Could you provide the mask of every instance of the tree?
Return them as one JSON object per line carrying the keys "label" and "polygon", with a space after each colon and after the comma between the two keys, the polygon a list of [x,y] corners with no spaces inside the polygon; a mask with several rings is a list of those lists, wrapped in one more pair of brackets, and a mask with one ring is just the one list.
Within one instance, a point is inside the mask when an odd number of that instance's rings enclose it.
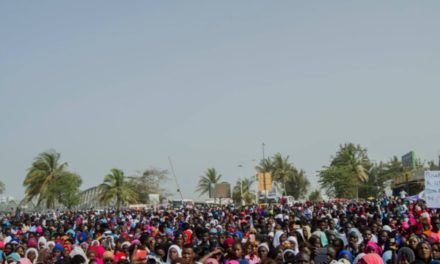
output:
{"label": "tree", "polygon": [[76,174],[72,173],[67,173],[62,176],[59,179],[49,186],[49,192],[54,193],[55,196],[58,197],[58,201],[65,206],[70,210],[75,206],[79,204],[80,200],[80,192],[79,188],[82,183],[81,177]]}
{"label": "tree", "polygon": [[200,196],[204,194],[208,193],[210,198],[213,196],[212,191],[213,185],[218,184],[222,176],[220,173],[219,175],[215,169],[216,168],[209,168],[205,171],[204,175],[200,176],[196,191],[200,193]]}
{"label": "tree", "polygon": [[282,187],[284,195],[292,195],[296,199],[304,197],[310,184],[303,170],[298,171],[298,170],[289,160],[289,156],[284,157],[279,152],[272,157],[267,158],[261,160],[258,166],[256,166],[256,170],[261,173],[264,172],[270,172],[272,176],[272,181],[282,184]]}
{"label": "tree", "polygon": [[131,184],[135,186],[135,190],[138,195],[138,201],[141,203],[149,203],[149,194],[158,194],[161,196],[165,196],[165,189],[161,188],[160,183],[168,179],[168,171],[155,168],[150,168],[135,176],[127,177]]}
{"label": "tree", "polygon": [[285,196],[287,194],[286,183],[289,179],[293,179],[293,173],[294,175],[296,169],[293,166],[289,161],[289,156],[283,157],[279,152],[272,157],[272,176],[274,181],[282,182]]}
{"label": "tree", "polygon": [[5,190],[5,185],[1,180],[0,182],[0,194],[2,194]]}
{"label": "tree", "polygon": [[104,182],[98,186],[98,200],[102,203],[107,204],[113,200],[117,201],[116,202],[116,208],[120,209],[121,205],[128,203],[133,203],[137,202],[138,196],[135,190],[135,186],[130,182],[127,179],[124,175],[123,171],[119,169],[113,168],[110,174],[107,174],[104,178]]}
{"label": "tree", "polygon": [[308,199],[309,201],[316,202],[321,201],[323,200],[321,194],[319,190],[315,190],[309,194]]}
{"label": "tree", "polygon": [[358,197],[358,192],[360,184],[368,182],[368,172],[372,166],[367,155],[367,150],[359,145],[355,145],[352,143],[346,143],[348,144],[341,145],[339,150],[332,159],[330,166],[323,167],[323,170],[319,171],[319,181],[322,186],[330,197],[347,198],[351,198]]}
{"label": "tree", "polygon": [[[37,206],[39,206],[44,200],[47,208],[53,208],[58,200],[59,193],[64,187],[57,182],[65,177],[69,177],[72,173],[67,170],[68,164],[65,162],[61,164],[60,159],[61,155],[52,149],[51,151],[41,153],[37,156],[29,169],[23,184],[26,189],[25,192],[25,197],[26,201],[29,201],[35,197],[38,197]],[[58,185],[58,189],[54,187]]]}
{"label": "tree", "polygon": [[310,184],[309,180],[308,180],[304,170],[301,170],[298,172],[297,168],[293,168],[293,173],[289,175],[289,177],[286,182],[286,194],[289,195],[293,196],[296,200],[303,198],[304,198],[308,191]]}
{"label": "tree", "polygon": [[271,158],[267,158],[260,160],[259,166],[258,164],[255,168],[259,173],[269,172],[272,172],[273,170],[273,162]]}
{"label": "tree", "polygon": [[241,204],[243,200],[246,204],[251,204],[255,197],[255,193],[251,188],[253,184],[255,181],[253,177],[250,178],[240,179],[236,182],[236,183],[233,189],[232,198],[235,203],[239,203]]}

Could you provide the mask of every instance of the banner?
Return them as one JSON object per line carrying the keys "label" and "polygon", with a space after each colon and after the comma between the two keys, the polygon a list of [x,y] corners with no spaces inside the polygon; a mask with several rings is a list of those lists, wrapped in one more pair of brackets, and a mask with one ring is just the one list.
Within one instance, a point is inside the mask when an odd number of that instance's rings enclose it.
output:
{"label": "banner", "polygon": [[440,208],[440,171],[425,171],[425,190],[424,192],[426,199],[427,206],[430,208]]}
{"label": "banner", "polygon": [[272,188],[272,178],[270,173],[266,172],[264,173],[259,173],[257,174],[258,184],[258,188],[260,192],[265,191],[270,191]]}

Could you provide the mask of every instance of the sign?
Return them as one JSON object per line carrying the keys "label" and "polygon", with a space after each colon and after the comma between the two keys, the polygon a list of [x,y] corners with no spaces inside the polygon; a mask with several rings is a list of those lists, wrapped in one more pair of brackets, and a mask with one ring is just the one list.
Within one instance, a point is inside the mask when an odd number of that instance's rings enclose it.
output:
{"label": "sign", "polygon": [[257,174],[258,184],[258,189],[260,192],[264,191],[268,191],[272,189],[272,180],[271,173],[267,172],[263,173],[259,173]]}
{"label": "sign", "polygon": [[414,151],[410,151],[410,152],[406,154],[401,157],[402,161],[402,166],[405,168],[414,170],[415,168],[416,170],[416,159]]}
{"label": "sign", "polygon": [[427,206],[430,208],[440,208],[440,171],[425,171],[425,190],[424,192],[426,199]]}
{"label": "sign", "polygon": [[231,196],[231,189],[230,184],[226,182],[221,182],[223,183],[215,184],[213,198],[230,198]]}

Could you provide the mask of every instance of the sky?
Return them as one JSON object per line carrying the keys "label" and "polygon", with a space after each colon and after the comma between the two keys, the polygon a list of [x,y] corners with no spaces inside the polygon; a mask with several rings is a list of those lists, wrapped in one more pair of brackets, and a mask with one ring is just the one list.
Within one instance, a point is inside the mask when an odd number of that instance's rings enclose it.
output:
{"label": "sky", "polygon": [[[69,169],[79,174],[83,180],[82,189],[98,185],[111,168],[121,168],[127,176],[152,167],[170,170],[170,156],[183,194],[187,198],[204,199],[194,192],[198,179],[209,168],[213,167],[221,174],[223,180],[235,183],[239,177],[248,177],[255,174],[255,166],[262,157],[262,145],[264,141],[266,157],[278,153],[289,156],[296,168],[304,169],[312,184],[312,190],[318,187],[316,172],[329,163],[341,143],[352,142],[367,148],[370,159],[377,162],[414,150],[420,160],[437,160],[440,153],[438,111],[440,95],[440,1],[259,1],[0,1],[0,180],[6,184],[5,196],[24,197],[23,181],[34,158],[41,152],[53,149],[61,153],[61,160],[69,163]],[[170,193],[175,193],[176,186],[172,177],[164,185]]]}

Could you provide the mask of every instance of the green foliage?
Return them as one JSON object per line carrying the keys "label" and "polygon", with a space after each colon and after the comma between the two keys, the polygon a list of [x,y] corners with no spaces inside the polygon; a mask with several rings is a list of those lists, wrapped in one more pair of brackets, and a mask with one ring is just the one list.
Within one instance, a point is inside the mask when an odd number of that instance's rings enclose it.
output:
{"label": "green foliage", "polygon": [[98,200],[102,203],[107,204],[114,200],[116,201],[116,208],[120,209],[121,205],[128,203],[136,203],[138,199],[138,195],[136,192],[136,187],[134,183],[129,181],[124,175],[123,171],[115,168],[113,168],[109,174],[104,177],[104,182],[98,186],[99,193],[98,196]]}
{"label": "green foliage", "polygon": [[260,173],[268,172],[272,172],[274,167],[272,159],[270,158],[271,157],[260,160],[260,161],[259,165],[256,166],[256,170]]}
{"label": "green foliage", "polygon": [[285,195],[292,195],[295,199],[304,198],[310,185],[310,184],[304,171],[302,170],[298,171],[296,167],[289,161],[289,156],[283,157],[279,152],[272,157],[262,159],[256,169],[259,172],[271,172],[273,181],[278,182],[282,184]]}
{"label": "green foliage", "polygon": [[79,204],[80,200],[79,189],[82,183],[81,177],[73,173],[67,172],[60,176],[59,179],[49,186],[49,192],[54,194],[58,199],[58,201],[69,209],[71,209],[75,206]]}
{"label": "green foliage", "polygon": [[4,183],[0,181],[0,194],[2,194],[5,190],[5,184]]}
{"label": "green foliage", "polygon": [[220,180],[222,176],[220,173],[219,175],[215,169],[216,168],[209,168],[205,171],[204,175],[200,176],[196,191],[200,193],[200,196],[204,194],[208,193],[210,198],[214,195],[211,193],[213,189],[215,184],[219,183]]}
{"label": "green foliage", "polygon": [[[248,204],[252,203],[255,199],[255,193],[251,188],[253,184],[255,181],[254,177],[250,177],[252,178],[247,178],[240,180],[238,180],[233,188],[232,194],[232,198],[235,204],[236,203],[242,203],[242,199],[247,204]],[[240,196],[242,192],[243,196]]]}
{"label": "green foliage", "polygon": [[55,151],[41,152],[34,160],[23,183],[25,189],[26,200],[29,201],[35,197],[38,197],[37,205],[40,205],[44,200],[47,208],[53,208],[56,202],[60,200],[60,193],[64,193],[63,184],[59,183],[67,177],[71,177],[72,173],[67,170],[67,163],[60,163],[60,159],[61,155]]}
{"label": "green foliage", "polygon": [[289,195],[293,196],[296,200],[304,198],[308,191],[309,186],[310,188],[310,183],[306,175],[304,170],[302,170],[298,171],[295,167],[293,171],[293,172],[289,177],[286,182],[286,194]]}
{"label": "green foliage", "polygon": [[319,190],[315,190],[309,194],[308,199],[310,201],[315,202],[322,201],[323,199],[321,195],[321,192]]}
{"label": "green foliage", "polygon": [[165,191],[160,185],[161,182],[168,180],[168,171],[155,168],[151,168],[146,170],[138,175],[129,177],[129,181],[134,187],[135,191],[138,195],[138,203],[149,203],[149,194],[158,194],[163,197],[165,196]]}
{"label": "green foliage", "polygon": [[367,150],[359,145],[354,145],[352,142],[344,145],[340,145],[340,149],[332,160],[329,166],[324,167],[319,173],[319,181],[322,188],[324,188],[329,197],[348,198],[354,198],[358,196],[359,186],[369,180],[368,172],[372,166],[367,154]]}

